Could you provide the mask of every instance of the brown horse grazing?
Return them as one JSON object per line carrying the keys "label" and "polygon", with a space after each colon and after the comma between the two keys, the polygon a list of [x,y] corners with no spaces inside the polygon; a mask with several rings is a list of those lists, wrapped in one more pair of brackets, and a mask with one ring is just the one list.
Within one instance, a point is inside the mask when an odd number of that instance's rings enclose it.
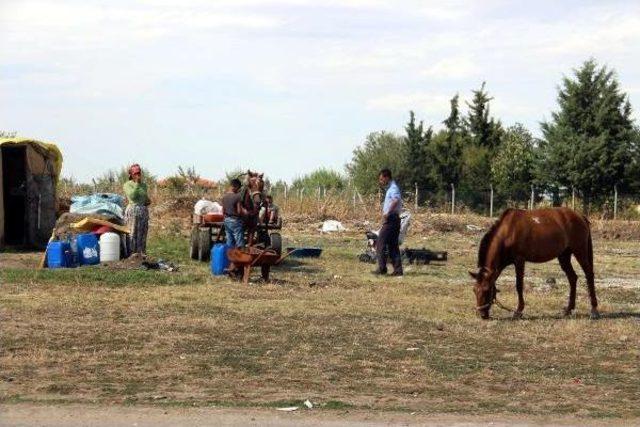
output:
{"label": "brown horse grazing", "polygon": [[254,172],[248,169],[242,188],[240,192],[242,200],[242,204],[247,213],[247,214],[244,218],[244,222],[247,232],[247,245],[252,247],[258,220],[259,213],[263,200],[264,183],[263,176],[265,174]]}
{"label": "brown horse grazing", "polygon": [[518,303],[514,318],[521,317],[525,304],[523,296],[523,284],[525,262],[543,263],[557,258],[568,279],[570,287],[568,303],[564,310],[564,315],[570,315],[575,307],[577,275],[571,264],[571,254],[575,257],[585,274],[591,303],[591,318],[599,318],[594,280],[592,241],[589,222],[587,218],[567,208],[528,210],[507,209],[481,240],[478,258],[478,271],[469,273],[476,281],[474,286],[477,302],[476,308],[482,318],[487,320],[492,305],[496,300],[496,280],[504,269],[511,264],[515,265]]}

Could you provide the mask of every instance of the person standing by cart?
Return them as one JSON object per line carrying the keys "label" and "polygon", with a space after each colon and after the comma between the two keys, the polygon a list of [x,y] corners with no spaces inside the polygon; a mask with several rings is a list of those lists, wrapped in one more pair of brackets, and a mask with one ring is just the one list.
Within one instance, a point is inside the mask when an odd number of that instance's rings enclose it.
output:
{"label": "person standing by cart", "polygon": [[374,274],[387,274],[387,251],[391,259],[394,270],[392,276],[403,276],[403,270],[399,245],[399,236],[401,223],[399,214],[402,208],[401,192],[399,187],[393,179],[390,169],[384,169],[379,172],[378,180],[381,187],[386,188],[385,196],[382,213],[382,227],[379,232],[378,236],[376,249],[378,262],[378,269],[374,271]]}
{"label": "person standing by cart", "polygon": [[123,190],[128,201],[128,204],[125,211],[125,222],[130,231],[130,253],[145,254],[148,230],[149,216],[149,212],[148,207],[150,203],[147,186],[143,181],[142,170],[139,164],[135,163],[129,169],[129,180],[123,184]]}
{"label": "person standing by cart", "polygon": [[244,235],[244,225],[242,217],[246,214],[246,210],[242,206],[242,199],[240,193],[241,183],[239,179],[233,179],[230,184],[229,190],[223,195],[222,200],[224,219],[224,223],[227,245],[230,247],[236,247],[240,248],[245,246]]}
{"label": "person standing by cart", "polygon": [[266,195],[264,204],[260,210],[259,217],[262,223],[267,224],[276,224],[279,222],[280,214],[280,210],[278,206],[273,202],[273,197],[270,195]]}

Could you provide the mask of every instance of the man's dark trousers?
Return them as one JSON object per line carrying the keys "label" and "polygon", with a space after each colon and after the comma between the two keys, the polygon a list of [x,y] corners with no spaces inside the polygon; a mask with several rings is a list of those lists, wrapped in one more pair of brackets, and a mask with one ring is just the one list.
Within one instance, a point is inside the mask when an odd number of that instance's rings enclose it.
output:
{"label": "man's dark trousers", "polygon": [[395,272],[402,273],[402,266],[399,245],[400,221],[399,214],[395,213],[389,215],[383,225],[378,235],[376,251],[377,251],[378,265],[378,271],[383,272],[387,271],[387,253],[384,247],[388,248],[388,253],[391,258]]}

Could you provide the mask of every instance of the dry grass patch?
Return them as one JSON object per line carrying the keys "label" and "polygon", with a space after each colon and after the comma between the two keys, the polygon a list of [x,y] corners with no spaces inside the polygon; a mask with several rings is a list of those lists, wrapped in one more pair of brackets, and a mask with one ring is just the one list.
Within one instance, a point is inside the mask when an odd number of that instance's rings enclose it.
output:
{"label": "dry grass patch", "polygon": [[[57,399],[62,401],[147,402],[174,404],[274,405],[307,399],[332,406],[351,405],[381,409],[403,409],[429,412],[571,414],[600,417],[639,416],[639,287],[599,288],[604,319],[590,322],[583,281],[578,298],[578,314],[569,320],[558,317],[569,290],[557,264],[531,267],[527,270],[526,320],[512,322],[504,312],[494,311],[495,320],[486,322],[477,319],[466,271],[475,265],[475,237],[461,233],[433,234],[425,240],[413,235],[410,244],[450,251],[451,260],[444,266],[410,266],[404,279],[371,277],[373,266],[356,262],[355,256],[364,244],[359,233],[325,237],[301,232],[290,240],[296,244],[321,244],[326,250],[319,260],[292,261],[273,271],[274,284],[254,283],[248,287],[208,275],[207,267],[185,259],[186,241],[155,237],[151,253],[182,263],[182,271],[174,275],[155,272],[105,272],[97,269],[77,270],[59,275],[21,270],[0,270],[1,343],[0,352],[0,395],[4,401]],[[614,252],[634,250],[632,244],[596,241],[597,281],[637,275],[639,266]],[[515,303],[512,281],[506,277],[500,281],[501,297],[507,306]],[[557,288],[542,287],[549,275],[557,278]]]}

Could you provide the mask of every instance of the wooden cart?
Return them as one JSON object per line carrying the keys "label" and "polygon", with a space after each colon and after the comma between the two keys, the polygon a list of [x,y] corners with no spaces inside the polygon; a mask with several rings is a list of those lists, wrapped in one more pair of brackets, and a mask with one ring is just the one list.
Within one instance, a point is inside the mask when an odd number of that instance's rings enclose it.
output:
{"label": "wooden cart", "polygon": [[[190,257],[195,260],[206,261],[210,260],[211,249],[214,244],[219,243],[224,243],[226,239],[222,214],[213,214],[201,215],[193,214],[190,244]],[[277,224],[258,224],[256,234],[256,244],[268,249],[275,251],[279,257],[282,252],[282,239],[281,235],[278,231],[282,229],[282,224],[279,220]]]}
{"label": "wooden cart", "polygon": [[254,247],[246,247],[244,248],[232,248],[227,251],[227,255],[231,264],[231,269],[237,268],[242,271],[242,280],[244,284],[248,284],[249,280],[251,267],[257,266],[261,267],[262,278],[266,281],[269,281],[270,268],[283,260],[286,256],[282,257],[272,249],[261,249]]}

